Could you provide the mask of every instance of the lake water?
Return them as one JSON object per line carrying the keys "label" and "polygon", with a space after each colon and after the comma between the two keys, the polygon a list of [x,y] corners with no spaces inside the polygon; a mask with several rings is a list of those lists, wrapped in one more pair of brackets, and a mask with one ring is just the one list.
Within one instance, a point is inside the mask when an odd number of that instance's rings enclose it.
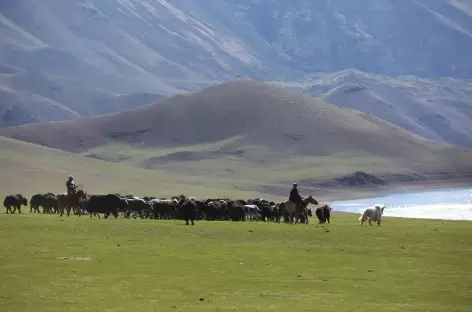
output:
{"label": "lake water", "polygon": [[387,194],[383,197],[356,200],[342,201],[336,201],[329,203],[335,210],[360,213],[364,211],[366,207],[378,204],[384,204],[387,206],[384,211],[384,216],[389,216],[413,218],[438,219],[459,220],[472,220],[472,188],[466,189],[448,189],[429,191],[413,191],[402,193]]}

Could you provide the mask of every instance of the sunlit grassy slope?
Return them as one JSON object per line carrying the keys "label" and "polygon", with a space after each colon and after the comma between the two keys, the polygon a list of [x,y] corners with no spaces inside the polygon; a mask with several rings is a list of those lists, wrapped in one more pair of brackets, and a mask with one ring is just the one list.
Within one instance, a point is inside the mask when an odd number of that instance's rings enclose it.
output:
{"label": "sunlit grassy slope", "polygon": [[83,184],[86,191],[93,193],[99,193],[116,192],[126,194],[164,196],[183,194],[202,197],[221,196],[241,197],[246,198],[260,196],[260,194],[240,190],[237,184],[230,181],[215,180],[163,172],[158,170],[148,170],[132,167],[125,164],[119,164],[93,159],[86,157],[6,138],[0,136],[0,174],[1,196],[13,193],[21,193],[27,197],[37,192],[52,192],[56,193],[65,191],[65,182],[70,174],[74,175],[77,184]]}
{"label": "sunlit grassy slope", "polygon": [[271,151],[262,146],[245,146],[240,149],[241,154],[235,153],[231,154],[220,152],[225,145],[230,144],[231,139],[210,144],[192,145],[173,148],[139,148],[124,144],[109,144],[91,149],[81,154],[110,161],[119,162],[138,167],[157,169],[184,174],[253,181],[258,183],[305,179],[327,179],[358,171],[364,171],[377,173],[392,172],[396,170],[400,171],[404,169],[400,163],[392,159],[373,156],[356,157],[348,155],[330,156],[309,156],[297,155],[289,156],[285,154]]}

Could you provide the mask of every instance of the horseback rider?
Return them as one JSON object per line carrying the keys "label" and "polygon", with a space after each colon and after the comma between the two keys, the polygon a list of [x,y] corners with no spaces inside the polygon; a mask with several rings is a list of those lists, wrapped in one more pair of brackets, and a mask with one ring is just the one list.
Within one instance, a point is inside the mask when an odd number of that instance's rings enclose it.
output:
{"label": "horseback rider", "polygon": [[75,194],[77,186],[75,184],[73,176],[71,175],[67,181],[66,184],[67,190],[67,194],[70,195]]}
{"label": "horseback rider", "polygon": [[297,211],[300,211],[301,209],[302,198],[298,192],[297,183],[294,183],[293,186],[292,190],[290,191],[289,200],[290,201],[294,202],[297,206]]}

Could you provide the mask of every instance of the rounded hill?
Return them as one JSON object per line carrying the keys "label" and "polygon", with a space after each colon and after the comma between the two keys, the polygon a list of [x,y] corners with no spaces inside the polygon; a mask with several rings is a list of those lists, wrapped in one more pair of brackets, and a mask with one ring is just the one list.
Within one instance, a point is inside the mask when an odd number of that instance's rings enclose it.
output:
{"label": "rounded hill", "polygon": [[271,150],[288,155],[359,157],[368,156],[394,158],[431,166],[437,169],[455,170],[472,161],[472,153],[456,147],[431,141],[367,114],[347,108],[341,108],[278,86],[244,79],[237,79],[230,82],[205,89],[198,93],[180,94],[154,104],[118,113],[82,118],[70,121],[23,125],[0,130],[0,135],[69,151],[76,152],[111,143],[123,143],[137,147],[169,147],[208,143],[234,138],[226,148],[252,145],[263,146]]}

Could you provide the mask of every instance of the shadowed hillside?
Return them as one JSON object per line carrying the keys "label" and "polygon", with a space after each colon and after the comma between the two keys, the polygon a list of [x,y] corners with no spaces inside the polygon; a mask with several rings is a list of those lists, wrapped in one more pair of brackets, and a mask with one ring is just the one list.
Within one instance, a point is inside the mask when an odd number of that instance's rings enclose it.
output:
{"label": "shadowed hillside", "polygon": [[107,160],[129,162],[141,167],[158,168],[197,175],[212,174],[227,178],[256,178],[260,181],[286,181],[285,179],[312,179],[327,178],[360,170],[372,173],[415,172],[435,172],[448,173],[460,171],[472,172],[472,153],[456,147],[424,139],[405,130],[367,114],[334,105],[299,94],[278,86],[243,79],[205,89],[199,93],[181,94],[155,104],[114,114],[76,119],[71,121],[29,125],[0,129],[0,135]]}
{"label": "shadowed hillside", "polygon": [[0,87],[0,127],[5,127],[37,122],[42,122],[52,120],[69,120],[79,117],[80,115],[70,109],[55,101],[29,92],[18,92],[8,89]]}
{"label": "shadowed hillside", "polygon": [[150,93],[115,94],[98,88],[94,88],[87,83],[82,83],[78,81],[70,81],[61,77],[37,72],[24,71],[7,74],[0,74],[0,127],[4,127],[35,122],[70,120],[82,116],[99,115],[136,107],[152,103],[165,97],[163,95]]}
{"label": "shadowed hillside", "polygon": [[472,82],[448,78],[432,80],[409,76],[401,77],[387,77],[364,73],[354,70],[347,70],[319,78],[306,83],[310,86],[301,90],[304,93],[323,98],[328,102],[343,107],[347,107],[368,113],[397,125],[424,137],[465,147],[472,148]]}

